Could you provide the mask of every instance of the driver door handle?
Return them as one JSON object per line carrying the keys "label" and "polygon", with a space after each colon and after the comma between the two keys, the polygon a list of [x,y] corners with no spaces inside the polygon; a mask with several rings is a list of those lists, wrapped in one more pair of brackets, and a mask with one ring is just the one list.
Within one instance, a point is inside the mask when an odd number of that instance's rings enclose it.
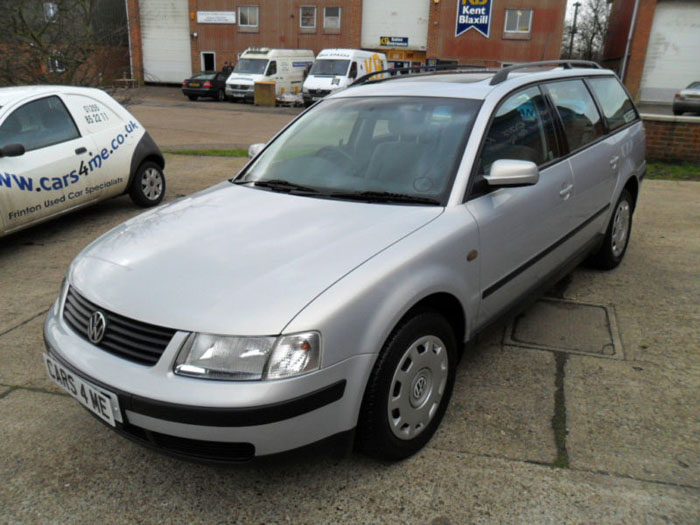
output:
{"label": "driver door handle", "polygon": [[571,191],[573,188],[573,184],[568,184],[568,185],[562,188],[559,193],[561,197],[565,200],[569,198]]}
{"label": "driver door handle", "polygon": [[80,147],[75,150],[76,155],[80,155],[85,153],[87,152],[87,148],[85,147]]}

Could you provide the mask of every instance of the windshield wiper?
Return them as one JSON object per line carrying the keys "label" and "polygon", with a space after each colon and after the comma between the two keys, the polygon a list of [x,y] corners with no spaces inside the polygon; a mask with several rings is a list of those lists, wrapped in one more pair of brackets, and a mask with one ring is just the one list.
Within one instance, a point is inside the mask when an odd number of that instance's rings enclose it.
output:
{"label": "windshield wiper", "polygon": [[317,189],[280,179],[270,179],[268,180],[259,180],[255,181],[239,180],[233,181],[234,184],[244,184],[249,183],[257,187],[268,188],[272,190],[288,192],[319,193]]}
{"label": "windshield wiper", "polygon": [[334,198],[372,202],[389,202],[436,205],[441,205],[440,201],[436,199],[422,196],[396,193],[379,191],[360,191],[362,192],[332,193],[327,194],[327,196]]}

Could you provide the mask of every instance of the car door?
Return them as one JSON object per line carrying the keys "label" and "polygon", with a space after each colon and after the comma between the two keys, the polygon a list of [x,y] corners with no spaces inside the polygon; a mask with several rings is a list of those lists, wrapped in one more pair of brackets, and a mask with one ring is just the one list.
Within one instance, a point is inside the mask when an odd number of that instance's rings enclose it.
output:
{"label": "car door", "polygon": [[68,93],[61,96],[83,135],[91,138],[94,145],[88,153],[88,157],[85,162],[87,173],[74,188],[76,202],[85,203],[112,197],[123,193],[128,184],[131,159],[138,140],[137,135],[132,128],[133,123],[128,122],[101,100],[86,93]]}
{"label": "car door", "polygon": [[[570,215],[570,199],[573,189],[573,180],[569,163],[558,158],[559,150],[554,128],[552,111],[538,86],[526,88],[507,97],[496,109],[476,163],[476,167],[466,207],[478,223],[480,241],[478,253],[481,299],[476,329],[484,325],[504,311],[516,300],[530,291],[564,261],[571,252],[572,247],[563,242],[574,223]],[[500,159],[528,160],[536,163],[540,170],[539,180],[534,186],[490,188],[483,178],[495,161]]]}
{"label": "car door", "polygon": [[595,229],[604,218],[604,212],[609,203],[615,187],[619,164],[619,146],[615,137],[606,136],[603,121],[592,96],[582,79],[568,79],[559,81],[546,83],[544,87],[552,101],[560,118],[568,148],[575,188],[571,201],[571,211],[580,223],[589,220],[594,223],[590,229]]}
{"label": "car door", "polygon": [[0,208],[7,233],[61,212],[74,206],[74,201],[71,197],[71,189],[84,177],[88,153],[93,148],[91,138],[82,136],[66,107],[58,96],[52,95],[27,102],[12,110],[0,124],[0,146],[11,144],[22,144],[26,150],[23,156],[0,158]]}

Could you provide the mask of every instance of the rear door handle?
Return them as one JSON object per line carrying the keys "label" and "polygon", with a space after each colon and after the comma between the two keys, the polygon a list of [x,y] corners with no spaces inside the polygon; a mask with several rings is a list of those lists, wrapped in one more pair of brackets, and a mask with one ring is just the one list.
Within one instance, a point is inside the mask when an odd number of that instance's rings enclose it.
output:
{"label": "rear door handle", "polygon": [[568,185],[562,188],[559,193],[561,197],[565,200],[569,198],[571,191],[573,188],[573,184],[568,184]]}
{"label": "rear door handle", "polygon": [[80,147],[75,150],[76,155],[80,155],[86,153],[87,151],[86,147]]}

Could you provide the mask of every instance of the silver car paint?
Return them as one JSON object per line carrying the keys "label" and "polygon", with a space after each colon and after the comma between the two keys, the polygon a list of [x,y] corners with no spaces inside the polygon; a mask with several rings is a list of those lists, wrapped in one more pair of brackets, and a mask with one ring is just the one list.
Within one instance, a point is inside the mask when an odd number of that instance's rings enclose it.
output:
{"label": "silver car paint", "polygon": [[[421,95],[483,99],[482,109],[476,119],[445,209],[329,201],[219,185],[194,197],[151,212],[116,229],[87,248],[71,267],[70,281],[97,303],[129,316],[186,330],[244,334],[290,333],[314,329],[322,332],[323,369],[294,379],[240,383],[204,381],[174,376],[171,366],[186,332],[178,332],[160,362],[149,371],[110,355],[75,337],[61,318],[59,301],[46,319],[47,344],[71,365],[102,382],[151,398],[197,406],[257,406],[304,394],[344,376],[349,385],[342,400],[307,415],[264,427],[218,428],[187,425],[127,414],[145,428],[190,438],[226,441],[250,440],[260,455],[291,448],[355,426],[365,385],[380,348],[399,319],[417,302],[436,293],[451,295],[459,302],[466,325],[464,340],[499,310],[499,305],[480,313],[482,291],[521,260],[504,260],[502,235],[512,223],[483,230],[479,223],[489,211],[503,213],[529,193],[545,190],[559,194],[561,182],[571,176],[569,159],[559,162],[562,181],[542,182],[528,188],[502,188],[483,201],[463,203],[469,175],[492,111],[505,95],[533,82],[552,78],[551,72],[517,76],[498,86],[399,81],[344,90],[329,97]],[[292,262],[274,264],[254,250],[261,274],[271,272],[270,282],[255,280],[265,298],[276,306],[266,311],[263,300],[253,296],[253,288],[242,288],[254,307],[249,312],[225,292],[237,280],[230,276],[224,286],[221,275],[188,275],[206,256],[216,257],[209,271],[225,271],[234,248],[210,254],[211,241],[224,242],[227,236],[206,222],[222,221],[235,230],[235,222],[221,208],[225,202],[235,202],[251,213],[260,213],[260,207],[270,206],[293,224],[277,223],[287,235],[274,235],[284,248],[292,250]],[[642,176],[644,131],[641,122],[619,133],[621,159],[611,203],[616,201],[628,176]],[[143,285],[166,277],[182,284],[184,291],[173,290],[168,301],[149,299],[128,284],[129,275],[137,276]],[[165,235],[164,249],[158,247],[163,265],[128,259],[153,232]],[[539,244],[555,238],[561,229],[552,221],[536,221],[538,202],[523,203],[522,216],[531,218],[531,226],[541,229]],[[571,247],[605,229],[610,211],[570,240]],[[339,230],[326,231],[311,218],[291,217],[298,211],[321,213],[326,221],[340,221]],[[564,259],[566,251],[555,251],[542,267],[533,266],[529,279],[541,275]],[[311,241],[336,242],[327,250],[319,246],[316,255],[324,260],[315,264],[303,256]],[[191,255],[177,248],[172,238],[186,236],[196,245]],[[272,230],[249,231],[251,241],[264,242]],[[515,252],[524,253],[521,243],[532,242],[531,236],[512,237]],[[515,298],[524,283],[517,284],[501,298],[503,305]],[[212,295],[211,305],[194,295],[198,285]],[[302,278],[299,283],[288,281],[290,276],[298,277],[308,263],[308,271],[315,279]],[[300,228],[314,239],[294,239],[295,228]],[[558,78],[581,76],[576,70],[556,72]],[[478,249],[479,257],[469,263],[465,254]],[[99,289],[115,277],[121,286]],[[127,243],[128,251],[109,245],[118,241]],[[199,313],[198,307],[219,318],[212,320]],[[244,242],[243,234],[236,231],[236,243]],[[280,253],[275,248],[271,242],[267,253]],[[85,269],[95,270],[96,275],[86,275]],[[181,279],[193,278],[195,286]],[[248,194],[256,206],[248,205]],[[182,229],[172,228],[171,220]],[[150,307],[139,304],[146,299]]]}

